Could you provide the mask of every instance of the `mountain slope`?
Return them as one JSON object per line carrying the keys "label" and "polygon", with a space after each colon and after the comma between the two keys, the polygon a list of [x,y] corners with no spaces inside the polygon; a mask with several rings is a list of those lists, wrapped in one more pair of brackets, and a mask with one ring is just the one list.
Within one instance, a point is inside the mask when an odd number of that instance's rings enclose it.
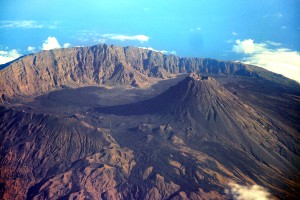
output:
{"label": "mountain slope", "polygon": [[[118,115],[142,115],[153,114],[165,117],[170,117],[184,127],[201,132],[197,138],[202,140],[207,137],[221,141],[232,142],[239,145],[248,150],[260,159],[269,158],[269,162],[275,162],[274,165],[292,169],[293,167],[285,160],[280,156],[275,159],[261,148],[261,146],[265,146],[270,153],[278,150],[285,152],[285,158],[289,161],[294,161],[298,160],[297,164],[293,163],[298,167],[300,167],[299,159],[300,151],[299,145],[293,142],[287,144],[280,141],[278,137],[282,138],[286,137],[286,141],[296,138],[289,134],[290,131],[275,125],[271,120],[247,105],[237,97],[222,86],[214,79],[210,77],[196,74],[192,74],[176,85],[154,98],[140,102],[124,105],[108,107],[98,108],[97,111],[103,113],[108,113]],[[282,154],[278,151],[275,156]]]}
{"label": "mountain slope", "polygon": [[125,149],[121,149],[116,143],[107,130],[93,127],[88,124],[72,119],[64,119],[42,114],[36,114],[26,113],[0,107],[0,130],[1,134],[0,165],[1,199],[30,199],[34,198],[43,199],[56,199],[60,197],[74,197],[84,195],[97,200],[102,195],[106,195],[116,198],[120,195],[117,191],[117,186],[123,182],[126,188],[126,180],[134,163],[132,151]]}

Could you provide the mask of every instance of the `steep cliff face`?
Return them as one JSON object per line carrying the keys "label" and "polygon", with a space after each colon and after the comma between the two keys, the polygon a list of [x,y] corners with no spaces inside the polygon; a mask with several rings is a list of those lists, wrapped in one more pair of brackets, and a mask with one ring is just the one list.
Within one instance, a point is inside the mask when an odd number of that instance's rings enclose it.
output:
{"label": "steep cliff face", "polygon": [[182,58],[172,55],[165,55],[161,53],[133,47],[122,47],[106,45],[98,45],[90,47],[79,47],[67,49],[60,49],[48,51],[43,51],[37,54],[29,55],[19,59],[12,63],[4,69],[0,71],[0,94],[6,97],[23,96],[30,96],[40,94],[57,89],[65,87],[77,87],[91,85],[121,85],[139,87],[146,87],[150,85],[158,79],[167,78],[173,74],[182,73],[188,73],[196,71],[204,73],[223,74],[229,74],[249,76],[259,76],[246,65],[238,63],[219,61],[211,59],[186,58]]}

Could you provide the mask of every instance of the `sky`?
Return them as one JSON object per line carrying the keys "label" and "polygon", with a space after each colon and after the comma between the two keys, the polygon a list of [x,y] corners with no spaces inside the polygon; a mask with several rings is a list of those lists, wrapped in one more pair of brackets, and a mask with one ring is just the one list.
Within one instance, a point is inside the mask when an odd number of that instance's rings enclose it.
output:
{"label": "sky", "polygon": [[133,46],[147,48],[167,54],[175,54],[181,57],[195,57],[212,58],[223,60],[238,61],[263,67],[271,71],[282,74],[300,82],[300,0],[155,0],[40,0],[0,0],[0,64],[8,62],[20,56],[46,50],[79,46],[90,46],[103,43],[124,46]]}

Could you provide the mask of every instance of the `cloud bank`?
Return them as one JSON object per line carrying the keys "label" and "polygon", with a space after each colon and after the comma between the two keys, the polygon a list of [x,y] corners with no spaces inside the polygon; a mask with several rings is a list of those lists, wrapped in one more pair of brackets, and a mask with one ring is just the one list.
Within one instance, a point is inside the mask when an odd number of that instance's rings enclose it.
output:
{"label": "cloud bank", "polygon": [[232,48],[232,51],[239,54],[244,54],[245,57],[241,59],[241,62],[258,66],[262,67],[268,70],[276,73],[281,74],[300,83],[300,53],[296,51],[293,51],[287,48],[282,48],[280,43],[273,42],[271,41],[267,41],[263,43],[256,43],[251,39],[247,39],[245,40],[236,40]]}
{"label": "cloud bank", "polygon": [[234,183],[231,183],[229,184],[230,188],[229,190],[225,190],[225,194],[226,193],[231,196],[232,196],[233,199],[238,200],[268,200],[273,199],[272,195],[265,189],[259,185],[245,186]]}
{"label": "cloud bank", "polygon": [[40,29],[42,28],[55,29],[57,25],[57,22],[53,23],[54,24],[50,24],[42,23],[37,21],[31,20],[24,20],[20,21],[0,21],[0,28],[15,28],[32,29]]}
{"label": "cloud bank", "polygon": [[82,30],[83,31],[79,31],[78,34],[79,35],[78,39],[83,42],[91,41],[99,43],[105,43],[108,41],[114,41],[112,40],[124,42],[125,41],[136,41],[142,43],[148,42],[150,38],[149,36],[143,35],[133,35],[117,34],[113,34],[109,33],[105,34],[100,34],[94,31]]}
{"label": "cloud bank", "polygon": [[11,49],[13,50],[7,51],[0,50],[0,64],[4,64],[11,61],[16,59],[21,56],[23,56],[15,49]]}
{"label": "cloud bank", "polygon": [[105,38],[113,40],[117,40],[122,41],[122,42],[127,40],[134,41],[139,41],[141,43],[147,42],[150,38],[148,36],[144,35],[136,35],[130,36],[126,35],[110,34],[103,34],[105,35],[101,35]]}

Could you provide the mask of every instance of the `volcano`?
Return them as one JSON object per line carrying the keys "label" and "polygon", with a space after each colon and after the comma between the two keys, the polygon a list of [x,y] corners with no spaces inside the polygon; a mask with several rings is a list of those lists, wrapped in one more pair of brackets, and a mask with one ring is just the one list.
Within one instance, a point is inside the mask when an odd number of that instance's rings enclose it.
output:
{"label": "volcano", "polygon": [[[299,152],[298,144],[293,141],[293,137],[281,127],[276,126],[272,121],[259,112],[254,109],[225,88],[213,78],[206,75],[201,75],[193,73],[176,85],[156,97],[140,102],[124,105],[100,108],[96,109],[98,112],[116,115],[133,116],[142,116],[153,115],[156,120],[151,123],[158,124],[163,121],[167,124],[159,128],[170,135],[169,137],[178,139],[190,148],[192,147],[212,157],[220,162],[225,166],[230,166],[230,171],[242,167],[234,165],[244,163],[242,169],[251,169],[252,173],[246,172],[245,176],[250,176],[258,181],[258,174],[264,174],[266,179],[278,179],[281,174],[290,173],[291,176],[296,173],[299,166]],[[231,160],[221,159],[222,155],[230,154]],[[244,165],[249,162],[252,160],[254,168]],[[235,152],[243,152],[240,155]],[[253,174],[257,174],[255,179]]]}
{"label": "volcano", "polygon": [[232,185],[262,187],[273,197],[282,198],[295,198],[299,196],[300,142],[299,131],[300,91],[298,85],[292,81],[278,75],[244,64],[207,59],[191,58],[180,58],[175,56],[133,47],[120,47],[109,45],[99,45],[91,47],[85,47],[47,51],[23,57],[7,65],[0,72],[0,145],[0,199],[181,199],[231,199],[236,195]]}

